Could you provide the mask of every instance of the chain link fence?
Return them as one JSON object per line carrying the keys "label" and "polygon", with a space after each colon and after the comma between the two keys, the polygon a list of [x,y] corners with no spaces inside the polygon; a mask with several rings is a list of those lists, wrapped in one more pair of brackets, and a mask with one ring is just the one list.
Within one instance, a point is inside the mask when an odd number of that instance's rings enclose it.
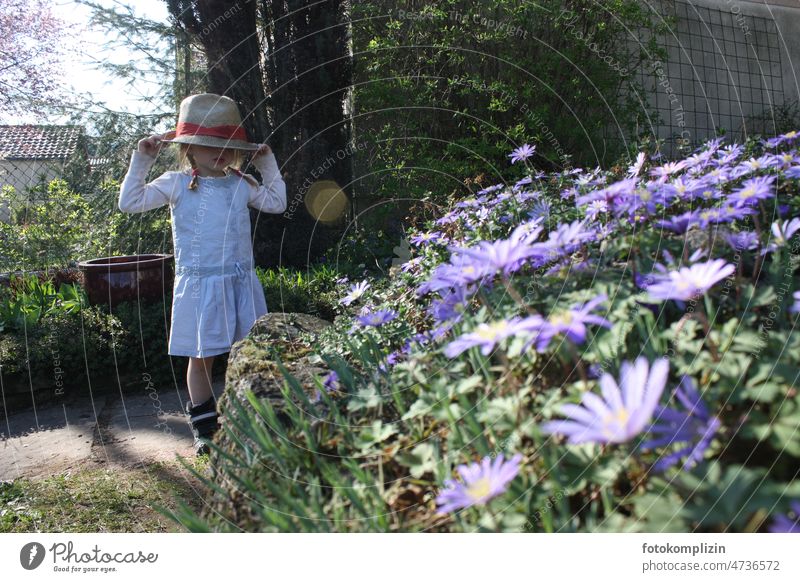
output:
{"label": "chain link fence", "polygon": [[[122,139],[105,140],[95,145],[84,135],[79,146],[63,157],[46,159],[33,153],[27,157],[0,153],[0,274],[7,275],[11,272],[67,269],[86,259],[123,254],[172,252],[168,210],[164,208],[148,213],[130,215],[119,212],[117,204],[119,184],[126,171],[131,152],[143,133]],[[160,158],[153,172],[162,171],[172,162],[168,153]]]}

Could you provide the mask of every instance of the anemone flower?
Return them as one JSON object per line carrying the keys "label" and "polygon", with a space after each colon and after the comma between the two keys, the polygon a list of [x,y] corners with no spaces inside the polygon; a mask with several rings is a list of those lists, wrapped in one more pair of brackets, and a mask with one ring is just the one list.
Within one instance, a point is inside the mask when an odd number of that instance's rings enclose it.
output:
{"label": "anemone flower", "polygon": [[447,247],[453,252],[471,258],[473,264],[480,265],[479,270],[484,273],[493,274],[500,271],[506,276],[519,269],[531,255],[536,254],[536,250],[532,243],[543,230],[536,221],[521,224],[513,231],[508,239],[495,241],[480,241],[476,247],[468,248]]}
{"label": "anemone flower", "polygon": [[445,480],[444,484],[446,488],[436,498],[439,514],[444,514],[476,505],[484,505],[490,500],[506,491],[510,482],[517,476],[522,455],[518,453],[506,462],[501,452],[493,461],[489,456],[483,458],[480,464],[474,462],[467,465],[458,465],[457,470],[464,483],[451,479]]}
{"label": "anemone flower", "polygon": [[472,332],[462,335],[446,346],[444,353],[447,357],[452,358],[472,347],[481,346],[481,353],[485,356],[489,355],[496,345],[504,339],[510,336],[537,331],[543,322],[542,318],[536,314],[525,318],[516,317],[506,320],[495,321],[490,324],[482,323]]}
{"label": "anemone flower", "polygon": [[355,301],[359,299],[370,286],[366,279],[362,282],[354,284],[350,289],[348,294],[344,298],[340,300],[340,304],[341,303],[348,306]]}
{"label": "anemone flower", "polygon": [[585,342],[587,329],[586,324],[593,324],[608,328],[612,327],[611,323],[603,317],[591,313],[598,305],[607,299],[607,295],[599,295],[583,305],[574,305],[565,311],[550,316],[547,320],[543,320],[536,330],[536,333],[525,347],[526,348],[535,341],[537,345],[537,351],[544,352],[549,345],[553,337],[559,334],[563,334],[575,344]]}
{"label": "anemone flower", "polygon": [[743,231],[744,232],[730,233],[725,236],[726,241],[735,251],[740,252],[746,250],[752,250],[758,247],[758,237],[755,232]]}
{"label": "anemone flower", "polygon": [[697,263],[688,267],[683,267],[675,271],[670,271],[663,275],[655,275],[655,282],[646,288],[652,300],[672,300],[687,301],[704,294],[717,283],[732,274],[735,270],[734,265],[728,264],[722,258],[702,263]]}
{"label": "anemone flower", "polygon": [[727,199],[730,204],[738,207],[757,204],[760,200],[764,200],[774,196],[774,176],[763,176],[750,179],[744,182],[741,187],[730,194]]}
{"label": "anemone flower", "polygon": [[356,317],[361,326],[366,327],[379,327],[396,318],[398,314],[392,310],[381,310],[374,312],[368,313]]}
{"label": "anemone flower", "polygon": [[[339,390],[340,386],[339,383],[339,379],[338,375],[336,371],[330,371],[325,378],[323,382],[323,386],[327,394],[333,393]],[[311,402],[319,402],[321,399],[321,392],[317,389],[314,397]]]}
{"label": "anemone flower", "polygon": [[639,445],[643,449],[668,446],[678,443],[682,445],[680,449],[660,458],[653,467],[655,471],[662,471],[676,464],[684,456],[688,456],[682,467],[683,471],[690,469],[702,460],[704,454],[721,425],[718,418],[711,415],[699,392],[690,377],[684,376],[674,395],[685,410],[682,411],[659,406],[655,412],[656,422],[648,429],[653,438]]}
{"label": "anemone flower", "polygon": [[796,217],[789,221],[775,222],[771,225],[771,232],[773,236],[772,240],[768,246],[762,251],[762,255],[768,252],[772,252],[786,245],[795,233],[800,230],[800,217]]}
{"label": "anemone flower", "polygon": [[768,529],[772,533],[800,533],[800,501],[795,501],[790,503],[790,507],[795,517],[793,518],[788,515],[780,515],[775,516],[775,519]]}
{"label": "anemone flower", "polygon": [[793,293],[794,304],[789,309],[790,313],[800,313],[800,291],[797,291]]}
{"label": "anemone flower", "polygon": [[534,155],[536,147],[528,144],[523,144],[523,145],[513,150],[509,156],[512,164],[518,161],[523,161],[529,158]]}
{"label": "anemone flower", "polygon": [[620,443],[628,441],[640,434],[649,423],[666,384],[669,368],[668,360],[664,358],[656,360],[651,367],[645,357],[638,357],[634,364],[623,362],[620,374],[621,390],[614,378],[610,374],[604,373],[599,381],[603,398],[592,392],[584,392],[581,405],[565,404],[561,406],[561,412],[570,419],[551,421],[542,425],[542,431],[548,434],[562,434],[568,437],[568,442],[574,444],[587,442],[604,443]]}

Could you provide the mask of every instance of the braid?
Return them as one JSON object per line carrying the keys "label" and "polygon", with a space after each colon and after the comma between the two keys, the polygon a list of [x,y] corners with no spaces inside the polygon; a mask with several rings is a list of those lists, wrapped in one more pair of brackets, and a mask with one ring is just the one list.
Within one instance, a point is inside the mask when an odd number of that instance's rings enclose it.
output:
{"label": "braid", "polygon": [[198,177],[199,173],[194,158],[191,154],[187,153],[187,159],[188,159],[192,169],[191,174],[192,178],[188,186],[189,190],[193,191],[197,189],[198,183]]}

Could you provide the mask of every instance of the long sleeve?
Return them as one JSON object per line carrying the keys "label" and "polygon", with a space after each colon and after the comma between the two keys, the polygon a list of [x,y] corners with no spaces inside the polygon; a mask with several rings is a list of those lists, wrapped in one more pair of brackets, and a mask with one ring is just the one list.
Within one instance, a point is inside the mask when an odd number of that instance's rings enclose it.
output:
{"label": "long sleeve", "polygon": [[273,213],[283,213],[287,207],[286,186],[280,174],[276,159],[273,153],[256,157],[252,164],[258,169],[262,177],[262,185],[253,188],[250,195],[248,205],[262,212]]}
{"label": "long sleeve", "polygon": [[146,176],[155,161],[152,157],[134,150],[128,171],[121,185],[118,205],[120,210],[127,213],[139,213],[154,209],[170,203],[173,199],[177,192],[176,188],[177,184],[175,171],[166,173],[146,184]]}

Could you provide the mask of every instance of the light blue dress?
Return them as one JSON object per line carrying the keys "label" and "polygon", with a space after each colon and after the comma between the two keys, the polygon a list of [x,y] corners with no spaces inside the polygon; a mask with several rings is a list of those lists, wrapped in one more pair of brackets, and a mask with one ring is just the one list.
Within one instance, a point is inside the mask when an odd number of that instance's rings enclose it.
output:
{"label": "light blue dress", "polygon": [[268,311],[262,287],[254,271],[249,206],[268,213],[282,213],[287,209],[286,188],[280,174],[275,157],[272,153],[255,158],[253,163],[262,175],[263,185],[257,186],[253,177],[244,178],[234,174],[221,177],[199,177],[197,190],[187,189],[192,177],[184,172],[167,172],[146,184],[146,176],[156,159],[134,150],[128,171],[121,185],[119,207],[121,211],[129,213],[144,212],[168,204],[170,208],[175,258],[175,277],[168,354],[176,356],[207,357],[229,352],[232,344],[246,336],[257,319]]}

